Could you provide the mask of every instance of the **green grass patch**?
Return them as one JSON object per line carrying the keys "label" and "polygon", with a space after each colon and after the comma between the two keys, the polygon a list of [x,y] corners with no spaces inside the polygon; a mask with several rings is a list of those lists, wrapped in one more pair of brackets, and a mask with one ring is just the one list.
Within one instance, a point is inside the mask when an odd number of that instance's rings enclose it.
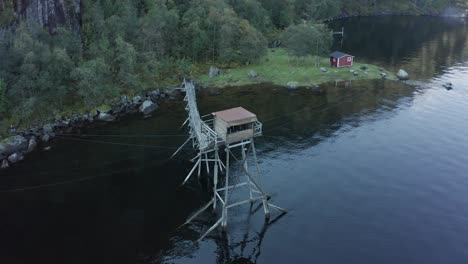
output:
{"label": "green grass patch", "polygon": [[[300,86],[309,86],[318,85],[322,83],[333,81],[352,80],[377,79],[381,78],[379,67],[371,64],[359,63],[359,58],[355,58],[353,67],[338,68],[330,67],[328,57],[310,57],[299,59],[291,58],[284,49],[270,49],[267,55],[260,63],[234,68],[223,69],[223,73],[216,77],[212,78],[208,78],[208,66],[203,73],[199,72],[197,76],[198,81],[205,86],[214,87],[237,86],[251,84],[270,82],[279,85],[285,85],[289,82],[296,82]],[[248,77],[249,71],[255,71],[258,75],[256,78]],[[396,80],[395,75],[385,71],[387,74],[387,79]],[[326,68],[329,72],[321,72],[320,67]],[[350,72],[355,71],[359,74],[355,75]]]}

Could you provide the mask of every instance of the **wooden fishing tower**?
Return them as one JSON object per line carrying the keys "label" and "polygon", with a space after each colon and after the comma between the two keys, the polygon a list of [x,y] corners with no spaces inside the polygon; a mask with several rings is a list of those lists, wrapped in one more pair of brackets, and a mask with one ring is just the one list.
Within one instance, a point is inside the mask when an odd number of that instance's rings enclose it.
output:
{"label": "wooden fishing tower", "polygon": [[[201,117],[197,108],[195,87],[191,81],[184,80],[183,89],[186,93],[185,100],[188,117],[184,123],[189,125],[189,139],[175,152],[173,156],[177,154],[187,143],[192,142],[192,146],[199,152],[192,160],[195,164],[186,177],[183,184],[187,182],[197,169],[198,178],[205,163],[207,174],[211,175],[210,167],[212,167],[213,196],[208,203],[201,208],[187,220],[186,225],[211,206],[216,210],[219,203],[221,218],[201,236],[200,240],[220,225],[225,230],[228,220],[228,212],[230,208],[248,203],[262,201],[266,219],[270,217],[270,208],[274,208],[286,214],[286,210],[268,202],[270,197],[263,191],[254,141],[254,138],[262,135],[262,125],[257,119],[256,115],[241,107],[220,111]],[[232,159],[240,164],[245,181],[234,184],[230,183],[231,172],[229,167],[233,165]],[[230,196],[233,190],[240,187],[247,187],[249,192],[249,199],[234,201]],[[220,171],[225,173],[224,184],[219,182]],[[220,148],[225,150],[225,156],[224,163],[220,155]],[[249,163],[254,165],[255,169],[252,174]],[[241,158],[237,158],[236,153],[240,153]]]}

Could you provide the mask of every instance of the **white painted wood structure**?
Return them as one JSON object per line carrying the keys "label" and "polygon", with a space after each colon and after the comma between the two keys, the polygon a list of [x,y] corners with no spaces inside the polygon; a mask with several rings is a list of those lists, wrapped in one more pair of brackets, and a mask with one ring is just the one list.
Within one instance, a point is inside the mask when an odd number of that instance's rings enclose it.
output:
{"label": "white painted wood structure", "polygon": [[[186,93],[185,100],[188,117],[184,124],[189,124],[189,138],[175,154],[190,141],[198,153],[192,160],[195,163],[182,184],[187,182],[197,169],[198,178],[204,166],[213,183],[213,197],[184,223],[187,224],[210,207],[221,210],[221,218],[201,236],[200,240],[219,226],[226,228],[228,219],[228,212],[230,208],[241,205],[258,201],[262,202],[266,218],[270,216],[270,208],[274,208],[284,213],[288,211],[268,202],[270,197],[265,193],[262,187],[254,140],[254,138],[262,135],[262,125],[257,119],[256,115],[241,107],[216,112],[201,118],[197,107],[195,88],[192,82],[184,80],[183,89]],[[234,184],[230,184],[230,167],[234,165],[241,166],[241,170],[245,180]],[[233,190],[242,187],[247,188],[250,198],[235,202],[230,196]],[[219,149],[224,149],[224,163],[220,156]],[[224,185],[220,180],[220,173],[224,172]]]}

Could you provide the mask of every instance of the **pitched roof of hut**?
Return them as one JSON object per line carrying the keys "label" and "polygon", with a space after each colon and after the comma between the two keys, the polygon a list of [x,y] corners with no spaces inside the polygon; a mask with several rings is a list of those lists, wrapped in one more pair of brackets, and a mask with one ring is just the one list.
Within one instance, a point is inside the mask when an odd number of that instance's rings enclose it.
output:
{"label": "pitched roof of hut", "polygon": [[350,56],[354,57],[354,56],[338,51],[336,51],[332,53],[331,52],[330,57],[336,58],[340,58],[344,56]]}
{"label": "pitched roof of hut", "polygon": [[252,120],[249,122],[257,120],[256,119],[256,115],[247,110],[242,107],[238,107],[234,108],[221,111],[215,112],[212,114],[218,117],[227,123],[237,122],[245,120]]}

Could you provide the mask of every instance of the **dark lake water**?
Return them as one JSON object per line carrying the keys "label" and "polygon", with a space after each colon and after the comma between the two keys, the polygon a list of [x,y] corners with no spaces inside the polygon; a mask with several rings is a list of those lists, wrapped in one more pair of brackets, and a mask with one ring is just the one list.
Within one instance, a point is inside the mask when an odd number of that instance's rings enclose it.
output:
{"label": "dark lake water", "polygon": [[[334,43],[338,48],[356,56],[356,61],[375,63],[392,70],[405,69],[415,81],[410,84],[382,80],[355,81],[324,85],[324,94],[305,89],[293,91],[269,85],[223,89],[219,96],[205,90],[199,97],[200,114],[241,105],[255,113],[264,124],[264,136],[256,142],[265,188],[272,196],[272,202],[291,211],[277,220],[275,213],[266,224],[262,210],[250,215],[248,205],[231,210],[227,233],[215,232],[200,243],[195,241],[217,220],[217,215],[208,213],[189,226],[178,227],[208,199],[203,186],[193,180],[183,188],[180,184],[190,169],[192,153],[186,150],[174,159],[167,159],[186,138],[180,126],[186,117],[182,102],[165,102],[151,120],[129,117],[118,123],[82,131],[83,133],[108,135],[80,138],[88,141],[61,139],[54,142],[51,151],[36,154],[0,176],[0,263],[329,263],[466,263],[468,259],[468,29],[465,20],[418,17],[377,17],[352,19],[335,22],[332,26],[337,29],[345,26],[345,40]],[[452,81],[454,89],[449,91],[441,86]]]}

